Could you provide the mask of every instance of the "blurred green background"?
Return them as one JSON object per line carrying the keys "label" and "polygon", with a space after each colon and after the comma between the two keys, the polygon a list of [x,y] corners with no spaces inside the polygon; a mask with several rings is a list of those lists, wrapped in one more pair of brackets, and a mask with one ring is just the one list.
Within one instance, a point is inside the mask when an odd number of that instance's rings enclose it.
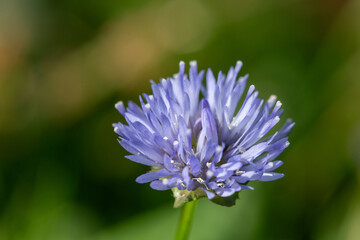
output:
{"label": "blurred green background", "polygon": [[135,184],[135,178],[146,171],[146,167],[124,159],[125,152],[117,142],[111,124],[122,119],[113,106],[119,100],[137,102],[139,93],[150,92],[149,79],[159,80],[178,71],[178,61],[197,60],[200,69],[226,70],[238,60],[245,62],[241,74],[250,73],[250,84],[255,84],[263,99],[275,93],[283,103],[286,117],[292,117],[297,123],[290,137],[291,146],[279,157],[286,163],[279,170],[287,175],[276,182],[252,183],[256,190],[242,192],[236,206],[231,208],[217,206],[204,199],[200,200],[195,216],[191,240],[240,239],[360,239],[360,0],[273,0],[269,1],[251,0],[237,1],[221,0],[158,0],[154,1],[76,0],[0,0],[0,240],[49,240],[88,239],[92,240],[173,239],[180,209],[172,209],[171,191],[161,192],[153,190],[146,184]]}

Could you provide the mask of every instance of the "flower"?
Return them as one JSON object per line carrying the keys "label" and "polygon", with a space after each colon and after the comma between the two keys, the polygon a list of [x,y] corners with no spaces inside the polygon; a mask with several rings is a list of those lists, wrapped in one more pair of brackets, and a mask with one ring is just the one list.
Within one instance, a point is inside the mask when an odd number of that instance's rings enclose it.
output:
{"label": "flower", "polygon": [[249,75],[237,78],[243,62],[237,61],[235,68],[231,67],[226,75],[220,72],[216,80],[210,68],[206,73],[206,86],[202,85],[205,72],[197,70],[197,63],[193,60],[190,64],[189,76],[185,74],[185,63],[180,61],[180,71],[171,78],[162,79],[160,83],[151,82],[153,94],[140,96],[140,107],[131,101],[126,109],[122,101],[118,102],[115,106],[125,119],[127,124],[119,123],[114,124],[114,130],[119,136],[119,144],[133,155],[125,156],[132,161],[153,167],[151,171],[140,176],[135,180],[139,183],[149,183],[152,188],[158,190],[164,190],[173,189],[175,198],[197,198],[205,195],[210,199],[223,199],[230,198],[243,189],[252,189],[247,183],[254,180],[269,181],[280,179],[284,174],[272,172],[284,163],[279,160],[275,160],[289,144],[287,136],[295,124],[288,119],[281,130],[270,135],[269,131],[278,123],[283,112],[280,101],[276,101],[276,96],[271,96],[266,102],[258,97],[258,93],[253,85],[250,86],[244,100],[240,101]]}

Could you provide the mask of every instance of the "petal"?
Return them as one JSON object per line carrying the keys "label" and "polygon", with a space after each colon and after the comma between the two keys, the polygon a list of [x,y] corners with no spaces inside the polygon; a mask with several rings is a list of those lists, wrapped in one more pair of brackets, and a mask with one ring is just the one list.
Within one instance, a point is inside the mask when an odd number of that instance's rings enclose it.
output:
{"label": "petal", "polygon": [[[179,169],[175,167],[176,162],[177,163],[173,158],[172,160],[169,156],[165,155],[164,156],[163,160],[164,164],[164,167],[170,171],[174,172],[179,171]],[[180,164],[179,162],[178,164]]]}
{"label": "petal", "polygon": [[178,118],[179,137],[179,141],[181,141],[187,149],[191,149],[191,136],[190,136],[187,134],[188,130],[189,130],[185,121],[180,115]]}
{"label": "petal", "polygon": [[123,115],[125,114],[125,109],[124,105],[122,101],[120,101],[115,104],[115,108]]}
{"label": "petal", "polygon": [[[141,140],[133,138],[134,139],[132,139],[128,141],[121,141],[122,146],[124,142],[127,142],[130,146],[134,148],[144,155],[155,161],[157,161],[155,160],[161,161],[163,157],[163,153],[157,148],[153,145]],[[131,153],[136,154],[138,153],[131,152]]]}
{"label": "petal", "polygon": [[219,188],[215,190],[216,194],[222,197],[228,197],[234,194],[235,192],[236,191],[232,188]]}
{"label": "petal", "polygon": [[213,74],[213,73],[210,68],[207,70],[206,77],[206,87],[207,91],[205,95],[211,107],[215,105],[215,89],[216,87],[215,78]]}
{"label": "petal", "polygon": [[150,183],[150,187],[156,190],[164,191],[165,190],[171,189],[166,182],[167,181],[161,180],[155,180],[157,181],[153,181]]}
{"label": "petal", "polygon": [[192,155],[190,158],[190,168],[191,172],[194,176],[198,176],[201,172],[202,168],[202,165],[201,165],[199,160],[194,156]]}
{"label": "petal", "polygon": [[210,199],[211,200],[212,199],[216,196],[215,195],[214,193],[203,188],[202,187],[203,190],[206,194],[209,200]]}
{"label": "petal", "polygon": [[147,157],[143,155],[139,155],[135,154],[137,155],[129,155],[124,157],[132,161],[145,165],[150,166],[159,167],[162,165],[158,162],[156,162],[152,160],[147,158]]}
{"label": "petal", "polygon": [[285,175],[281,173],[271,173],[267,172],[265,173],[264,173],[262,177],[261,176],[260,181],[271,181],[279,179],[283,177]]}
{"label": "petal", "polygon": [[207,139],[208,138],[212,139],[213,142],[217,143],[218,141],[217,129],[215,120],[211,111],[209,108],[204,108],[201,114],[202,122],[203,129],[205,127]]}
{"label": "petal", "polygon": [[228,101],[226,104],[229,110],[228,111],[228,119],[230,119],[232,118],[239,101],[245,89],[246,84],[248,77],[248,75],[245,75],[245,76],[239,79],[234,88],[231,95],[228,99]]}
{"label": "petal", "polygon": [[164,169],[160,169],[159,171],[155,172],[149,172],[139,176],[139,177],[136,178],[136,182],[141,183],[146,183],[160,178],[165,177],[172,175],[172,173],[168,172]]}
{"label": "petal", "polygon": [[189,185],[191,180],[189,172],[189,170],[188,166],[187,166],[183,168],[182,175],[184,182],[187,186]]}
{"label": "petal", "polygon": [[265,171],[268,172],[272,171],[276,169],[282,165],[283,163],[282,161],[278,160],[276,161],[275,161],[267,163],[267,165],[265,167]]}
{"label": "petal", "polygon": [[243,164],[240,162],[227,162],[229,163],[222,164],[221,167],[222,168],[226,169],[228,171],[233,171],[237,170],[241,168]]}
{"label": "petal", "polygon": [[253,160],[254,159],[260,155],[265,151],[268,146],[269,145],[265,142],[263,142],[255,145],[242,154],[241,157],[249,161]]}

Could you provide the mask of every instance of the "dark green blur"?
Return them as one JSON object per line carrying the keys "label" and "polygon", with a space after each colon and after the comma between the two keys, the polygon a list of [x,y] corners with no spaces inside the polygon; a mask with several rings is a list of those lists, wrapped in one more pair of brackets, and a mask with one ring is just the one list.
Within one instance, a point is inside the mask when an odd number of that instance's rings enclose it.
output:
{"label": "dark green blur", "polygon": [[242,191],[236,206],[231,208],[218,206],[203,198],[198,203],[190,239],[195,240],[239,239],[244,240],[290,240],[305,239],[360,240],[360,1],[352,0],[272,0],[268,1],[192,0],[120,1],[72,0],[0,0],[0,240],[104,240],[173,239],[180,210],[172,208],[173,200],[170,191],[162,192],[153,190],[146,184],[135,184],[135,178],[149,169],[124,158],[126,153],[117,142],[111,124],[122,119],[113,106],[118,100],[138,102],[138,95],[150,91],[149,79],[157,80],[177,72],[179,60],[197,60],[200,69],[212,68],[214,72],[226,71],[239,60],[245,62],[241,74],[250,73],[249,84],[254,84],[264,99],[275,93],[282,102],[285,111],[283,121],[290,116],[297,123],[290,137],[290,145],[280,157],[286,163],[278,170],[286,175],[283,179],[273,182],[250,184],[256,189]]}

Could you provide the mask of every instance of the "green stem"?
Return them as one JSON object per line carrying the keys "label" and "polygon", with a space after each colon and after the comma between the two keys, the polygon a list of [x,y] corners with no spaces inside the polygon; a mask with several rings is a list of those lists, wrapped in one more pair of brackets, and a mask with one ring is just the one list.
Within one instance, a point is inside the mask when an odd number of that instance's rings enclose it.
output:
{"label": "green stem", "polygon": [[194,212],[197,202],[197,200],[193,200],[193,201],[188,202],[182,207],[180,217],[176,234],[175,239],[176,240],[186,240],[188,239],[192,223]]}

